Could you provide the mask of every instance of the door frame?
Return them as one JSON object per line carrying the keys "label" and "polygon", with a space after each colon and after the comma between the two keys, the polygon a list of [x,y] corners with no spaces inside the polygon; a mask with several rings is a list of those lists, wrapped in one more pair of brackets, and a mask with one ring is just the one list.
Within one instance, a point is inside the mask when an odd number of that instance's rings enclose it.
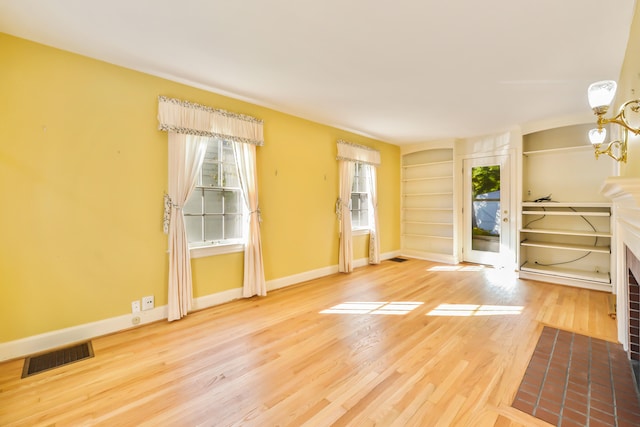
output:
{"label": "door frame", "polygon": [[[502,243],[500,255],[497,259],[486,263],[510,269],[517,268],[517,257],[518,215],[517,188],[520,184],[518,178],[517,170],[520,166],[514,149],[508,149],[462,156],[459,159],[460,183],[458,187],[459,191],[458,204],[460,211],[458,226],[460,231],[459,236],[459,259],[465,262],[479,263],[478,260],[470,260],[469,253],[470,249],[466,233],[468,233],[464,209],[466,200],[471,197],[467,193],[470,186],[466,184],[466,172],[464,168],[469,160],[486,159],[504,157],[507,168],[506,176],[501,176],[501,180],[506,179],[509,184],[507,194],[508,198],[507,202],[508,208],[508,237]],[[502,205],[500,210],[505,211]]]}

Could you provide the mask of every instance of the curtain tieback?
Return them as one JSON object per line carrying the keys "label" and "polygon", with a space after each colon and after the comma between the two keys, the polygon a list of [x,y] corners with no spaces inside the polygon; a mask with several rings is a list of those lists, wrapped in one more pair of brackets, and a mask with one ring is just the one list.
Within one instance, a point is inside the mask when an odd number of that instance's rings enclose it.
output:
{"label": "curtain tieback", "polygon": [[338,219],[341,219],[343,211],[343,207],[350,211],[350,201],[344,204],[342,198],[339,197],[336,202],[336,208],[335,206],[336,212],[336,216],[337,214]]}
{"label": "curtain tieback", "polygon": [[250,211],[249,214],[250,216],[254,214],[257,214],[258,221],[261,223],[262,221],[261,212],[260,208],[256,208],[254,211]]}
{"label": "curtain tieback", "polygon": [[182,210],[183,206],[174,203],[170,195],[164,193],[164,202],[163,225],[163,230],[164,234],[169,234],[169,229],[171,222],[171,209],[174,208],[178,210]]}
{"label": "curtain tieback", "polygon": [[172,201],[171,197],[167,194],[165,192],[164,197],[164,202],[163,225],[163,230],[164,234],[168,234],[169,232],[169,228],[171,220],[171,208],[173,204]]}

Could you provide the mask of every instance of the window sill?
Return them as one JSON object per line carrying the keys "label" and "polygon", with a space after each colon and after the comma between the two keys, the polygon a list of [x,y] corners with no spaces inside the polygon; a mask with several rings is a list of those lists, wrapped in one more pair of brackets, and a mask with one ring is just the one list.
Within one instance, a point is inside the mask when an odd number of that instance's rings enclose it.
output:
{"label": "window sill", "polygon": [[190,248],[190,258],[200,258],[224,254],[235,253],[244,251],[244,244],[238,243],[233,244],[228,244],[212,246],[208,246],[196,247]]}
{"label": "window sill", "polygon": [[352,236],[355,236],[366,235],[370,234],[370,229],[366,228],[361,228],[357,229],[352,229]]}

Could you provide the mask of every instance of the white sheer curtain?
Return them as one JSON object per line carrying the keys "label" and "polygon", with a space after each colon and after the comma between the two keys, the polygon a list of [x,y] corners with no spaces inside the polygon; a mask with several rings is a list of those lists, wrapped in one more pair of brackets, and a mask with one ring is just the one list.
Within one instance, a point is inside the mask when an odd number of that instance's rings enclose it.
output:
{"label": "white sheer curtain", "polygon": [[353,259],[352,236],[351,228],[352,228],[350,205],[353,178],[355,163],[351,161],[339,160],[339,188],[340,194],[336,206],[339,223],[339,234],[340,238],[339,255],[339,272],[349,272],[353,271]]}
{"label": "white sheer curtain", "polygon": [[182,212],[182,208],[194,189],[197,182],[197,177],[205,156],[208,138],[170,132],[168,136],[169,164],[169,170],[168,195],[170,199],[170,216],[173,220],[169,223],[169,273],[168,296],[168,321],[177,320],[186,315],[191,308],[192,300],[192,287],[183,285],[192,283],[191,269],[188,242]]}
{"label": "white sheer curtain", "polygon": [[243,297],[247,298],[255,295],[266,296],[267,292],[264,274],[260,229],[260,212],[258,202],[257,173],[256,162],[256,146],[252,144],[240,143],[235,142],[233,146],[238,166],[240,181],[244,198],[245,204],[249,212],[247,237],[244,254],[244,264]]}
{"label": "white sheer curtain", "polygon": [[370,201],[369,220],[370,227],[369,240],[369,264],[380,264],[380,251],[379,232],[378,209],[377,186],[377,168],[372,165],[367,165],[369,170],[367,175],[369,182]]}
{"label": "white sheer curtain", "polygon": [[[201,167],[206,149],[207,138],[214,137],[253,146],[252,161],[246,161],[244,169],[253,168],[252,174],[242,172],[246,178],[252,176],[255,182],[255,146],[263,145],[263,122],[253,117],[237,114],[181,100],[160,96],[158,106],[159,129],[169,133],[169,150],[168,193],[165,197],[164,230],[169,236],[169,252],[168,321],[179,319],[187,314],[192,305],[192,283],[190,261],[190,256],[182,212],[182,207],[195,186],[197,174]],[[253,287],[260,290],[260,278],[264,283],[264,277],[261,250],[256,251],[254,247],[260,248],[259,227],[250,238],[252,243],[251,262],[252,275],[246,275],[247,262],[245,262],[245,288],[247,280],[257,277],[256,283],[250,282]],[[255,183],[247,185],[255,190],[246,191],[253,193],[255,209],[251,208],[252,212],[257,209],[257,187]]]}
{"label": "white sheer curtain", "polygon": [[377,206],[377,186],[376,167],[381,164],[379,151],[369,147],[348,142],[339,139],[337,146],[338,150],[340,193],[336,206],[337,213],[339,220],[340,239],[339,266],[339,272],[353,272],[353,257],[350,204],[352,185],[355,163],[362,163],[369,166],[369,183],[371,199],[370,204],[371,210],[369,215],[370,229],[369,262],[374,265],[380,262],[379,247],[379,232]]}

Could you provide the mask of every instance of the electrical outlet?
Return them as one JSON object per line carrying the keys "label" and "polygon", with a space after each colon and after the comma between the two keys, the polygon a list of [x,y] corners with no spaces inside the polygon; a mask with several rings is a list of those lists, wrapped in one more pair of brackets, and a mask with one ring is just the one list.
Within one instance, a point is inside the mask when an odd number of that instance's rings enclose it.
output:
{"label": "electrical outlet", "polygon": [[132,301],[131,305],[132,313],[136,313],[140,312],[141,308],[139,299],[134,301]]}
{"label": "electrical outlet", "polygon": [[142,298],[142,310],[149,310],[154,308],[154,296],[146,296]]}

